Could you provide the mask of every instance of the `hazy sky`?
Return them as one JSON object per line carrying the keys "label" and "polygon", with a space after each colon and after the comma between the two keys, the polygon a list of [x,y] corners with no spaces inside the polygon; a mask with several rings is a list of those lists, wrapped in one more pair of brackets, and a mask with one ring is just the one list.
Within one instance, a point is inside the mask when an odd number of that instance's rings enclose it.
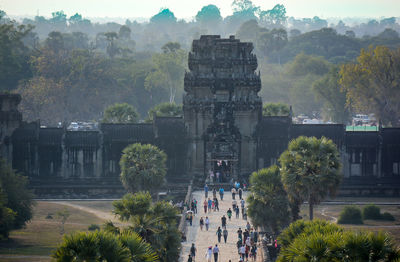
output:
{"label": "hazy sky", "polygon": [[[81,14],[85,17],[127,17],[125,18],[140,17],[149,18],[158,12],[161,7],[166,7],[171,9],[178,18],[191,19],[204,6],[210,4],[215,4],[220,8],[221,12],[224,17],[232,13],[231,4],[233,0],[218,0],[214,1],[204,0],[0,0],[0,9],[5,10],[8,15],[35,15],[38,13],[44,16],[51,16],[51,12],[58,10],[62,10],[69,16],[77,12]],[[309,17],[318,16],[322,18],[339,17],[385,17],[400,16],[400,0],[295,0],[283,0],[279,1],[263,0],[253,0],[253,2],[265,10],[270,9],[276,4],[280,3],[285,5],[288,15],[296,17]]]}

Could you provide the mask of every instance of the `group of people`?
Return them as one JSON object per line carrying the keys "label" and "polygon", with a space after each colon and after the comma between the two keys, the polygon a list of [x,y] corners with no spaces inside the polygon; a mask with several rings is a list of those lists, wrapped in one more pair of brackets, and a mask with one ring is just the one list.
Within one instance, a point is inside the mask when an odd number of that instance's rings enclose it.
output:
{"label": "group of people", "polygon": [[[204,255],[207,262],[211,262],[212,259],[217,262],[219,258],[220,248],[219,246],[221,242],[227,243],[229,234],[227,226],[228,221],[231,221],[232,216],[235,212],[236,218],[239,218],[240,212],[242,213],[242,218],[247,220],[247,217],[245,205],[245,200],[243,194],[243,189],[241,188],[239,183],[235,183],[231,191],[232,195],[232,208],[228,208],[225,214],[222,215],[221,220],[221,225],[214,225],[218,228],[215,232],[218,242],[213,246],[208,246]],[[239,261],[248,261],[251,257],[254,261],[256,260],[257,252],[258,232],[252,228],[249,222],[247,222],[246,227],[243,232],[241,228],[237,231],[238,235],[238,241],[233,240],[236,244],[239,257]],[[205,215],[213,211],[219,211],[219,201],[223,201],[225,192],[222,187],[217,190],[214,187],[211,191],[206,183],[204,189],[205,199],[203,203],[204,211]],[[210,218],[206,216],[205,217],[201,217],[199,222],[201,232],[205,227],[205,231],[210,231]],[[197,250],[194,244],[191,245],[188,262],[193,262],[197,254]],[[197,213],[197,201],[191,205],[194,213]],[[210,190],[212,193],[212,199],[208,194]],[[219,199],[216,197],[219,192]]]}
{"label": "group of people", "polygon": [[240,255],[240,260],[238,261],[248,261],[249,257],[253,259],[254,262],[256,259],[257,252],[258,232],[252,228],[249,222],[247,222],[246,227],[244,233],[240,227],[239,228],[237,232],[238,236],[237,246],[239,257]]}

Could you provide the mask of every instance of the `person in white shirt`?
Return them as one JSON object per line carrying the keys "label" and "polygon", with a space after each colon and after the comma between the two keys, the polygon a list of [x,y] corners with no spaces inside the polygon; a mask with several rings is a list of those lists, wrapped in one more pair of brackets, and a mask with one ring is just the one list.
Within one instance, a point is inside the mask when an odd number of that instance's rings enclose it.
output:
{"label": "person in white shirt", "polygon": [[211,262],[212,252],[212,248],[210,245],[206,251],[205,257],[206,257],[207,262]]}

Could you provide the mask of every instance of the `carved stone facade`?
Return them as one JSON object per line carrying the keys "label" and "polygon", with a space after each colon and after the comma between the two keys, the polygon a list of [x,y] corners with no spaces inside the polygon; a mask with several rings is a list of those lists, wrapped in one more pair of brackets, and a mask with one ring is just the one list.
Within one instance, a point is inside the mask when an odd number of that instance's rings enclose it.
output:
{"label": "carved stone facade", "polygon": [[251,43],[243,43],[233,37],[222,39],[218,36],[203,36],[198,40],[194,40],[192,50],[189,54],[189,71],[185,76],[184,117],[156,117],[151,124],[102,124],[97,131],[70,131],[63,128],[41,128],[39,122],[25,123],[17,109],[20,99],[20,95],[0,94],[0,156],[7,158],[14,168],[29,177],[31,185],[38,197],[51,197],[72,198],[92,197],[96,198],[121,196],[124,192],[119,179],[119,162],[123,148],[133,143],[149,143],[157,146],[167,153],[167,180],[170,190],[184,189],[193,177],[202,186],[210,170],[220,171],[225,175],[222,182],[228,182],[233,179],[245,180],[251,172],[275,164],[280,155],[287,147],[290,140],[300,136],[326,137],[333,140],[341,152],[343,171],[343,180],[339,191],[341,195],[400,196],[400,128],[382,128],[374,132],[362,132],[346,131],[345,126],[340,124],[320,125],[300,125],[292,123],[291,117],[261,117],[262,103],[258,93],[261,87],[260,76],[256,73],[257,61],[252,52],[253,47]]}
{"label": "carved stone facade", "polygon": [[240,42],[232,36],[226,40],[214,35],[204,35],[198,40],[194,40],[192,50],[189,54],[189,66],[190,72],[185,73],[184,86],[186,93],[184,97],[183,107],[185,124],[188,131],[188,149],[189,155],[188,175],[206,177],[209,171],[218,170],[218,166],[224,165],[227,178],[241,179],[256,169],[256,141],[254,134],[257,125],[261,118],[262,102],[258,94],[261,88],[260,75],[255,72],[257,65],[257,58],[252,54],[253,44]]}

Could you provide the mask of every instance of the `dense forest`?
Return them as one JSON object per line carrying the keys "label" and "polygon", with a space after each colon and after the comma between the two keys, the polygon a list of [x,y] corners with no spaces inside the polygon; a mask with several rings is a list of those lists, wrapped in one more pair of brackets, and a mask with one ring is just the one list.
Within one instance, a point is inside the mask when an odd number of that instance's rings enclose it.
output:
{"label": "dense forest", "polygon": [[[126,20],[125,24],[110,23],[94,23],[77,13],[70,16],[61,11],[55,11],[50,19],[39,15],[31,19],[26,18],[19,22],[11,20],[4,11],[0,11],[0,92],[19,92],[23,99],[20,107],[26,121],[41,120],[42,125],[53,126],[60,122],[83,121],[100,121],[106,107],[116,103],[126,103],[135,107],[139,115],[138,119],[146,119],[150,109],[163,102],[181,103],[183,92],[183,78],[187,65],[187,55],[193,40],[204,34],[218,34],[224,37],[234,35],[242,41],[254,42],[254,51],[257,56],[262,80],[262,89],[260,93],[264,102],[279,102],[292,105],[295,115],[303,114],[342,123],[348,122],[352,113],[375,113],[379,117],[379,109],[370,109],[357,100],[360,94],[352,91],[357,85],[349,80],[342,68],[348,64],[361,62],[363,56],[370,54],[390,56],[400,60],[400,25],[394,17],[348,25],[341,21],[336,24],[328,24],[327,20],[317,17],[300,19],[287,16],[285,6],[277,4],[272,10],[262,10],[249,0],[235,0],[232,4],[233,15],[223,18],[217,6],[209,4],[198,11],[193,21],[178,20],[171,10],[165,8],[145,22]],[[397,115],[400,110],[398,102],[393,107]],[[394,73],[395,80],[400,78],[398,67]],[[373,48],[386,46],[380,54]],[[386,122],[393,125],[396,118]]]}

